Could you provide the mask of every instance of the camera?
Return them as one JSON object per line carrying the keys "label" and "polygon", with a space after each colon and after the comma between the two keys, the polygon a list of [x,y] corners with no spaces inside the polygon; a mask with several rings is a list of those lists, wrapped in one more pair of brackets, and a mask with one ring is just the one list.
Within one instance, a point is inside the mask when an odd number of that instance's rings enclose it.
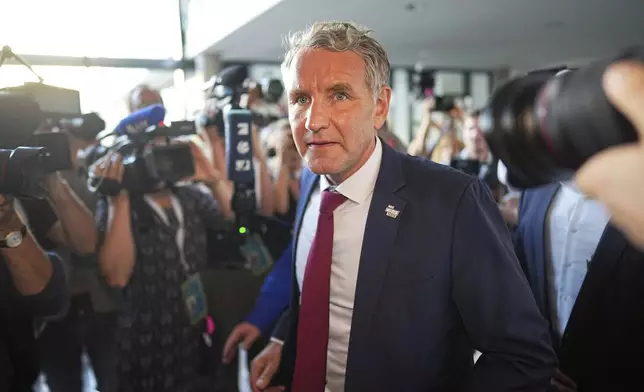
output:
{"label": "camera", "polygon": [[106,125],[104,121],[97,113],[93,112],[79,116],[61,119],[59,123],[62,129],[66,130],[73,136],[85,141],[91,141],[96,140],[97,136],[105,129]]}
{"label": "camera", "polygon": [[[92,154],[94,161],[111,151],[123,156],[124,171],[123,178],[120,183],[115,180],[98,177],[90,176],[89,181],[90,188],[106,196],[115,196],[123,189],[134,194],[143,194],[157,191],[160,187],[178,182],[194,175],[195,168],[190,145],[185,143],[177,144],[172,144],[175,138],[196,134],[195,122],[189,121],[175,121],[169,125],[161,123],[166,112],[161,105],[153,105],[132,114],[122,121],[115,132],[120,135],[111,147],[98,146]],[[156,145],[161,140],[164,144]]]}
{"label": "camera", "polygon": [[[206,84],[205,89],[206,98],[214,101],[215,105],[210,111],[202,115],[200,119],[200,125],[203,127],[216,126],[221,136],[224,137],[224,111],[227,109],[239,109],[247,106],[244,102],[243,97],[247,96],[249,90],[248,73],[246,68],[242,66],[231,66],[224,69],[218,76],[214,77]],[[266,79],[260,85],[261,97],[267,102],[271,104],[278,102],[284,92],[284,87],[280,80],[274,79]],[[280,117],[267,113],[260,113],[255,111],[251,111],[251,115],[252,123],[261,128],[266,126]]]}
{"label": "camera", "polygon": [[433,72],[429,70],[422,70],[415,74],[415,89],[417,92],[417,98],[420,100],[426,99],[432,97],[434,101],[433,111],[442,112],[449,112],[454,109],[456,105],[455,100],[453,97],[438,95],[434,95],[435,81],[435,76]]}
{"label": "camera", "polygon": [[596,153],[609,147],[637,141],[637,134],[633,125],[609,102],[603,90],[602,79],[607,67],[619,61],[626,60],[644,62],[644,47],[634,47],[623,51],[618,55],[608,59],[598,61],[579,69],[560,68],[535,71],[506,83],[494,92],[479,119],[479,125],[493,154],[507,165],[509,185],[524,189],[569,179],[584,162]]}
{"label": "camera", "polygon": [[73,91],[40,84],[30,84],[26,87],[13,87],[0,90],[0,148],[0,193],[21,197],[44,198],[45,193],[40,184],[44,177],[57,171],[72,169],[72,164],[68,137],[63,133],[52,132],[49,125],[71,114],[78,115],[81,107],[68,99],[78,93]]}
{"label": "camera", "polygon": [[278,103],[281,98],[284,94],[285,90],[283,83],[278,79],[266,79],[261,82],[261,95],[264,100],[269,103]]}

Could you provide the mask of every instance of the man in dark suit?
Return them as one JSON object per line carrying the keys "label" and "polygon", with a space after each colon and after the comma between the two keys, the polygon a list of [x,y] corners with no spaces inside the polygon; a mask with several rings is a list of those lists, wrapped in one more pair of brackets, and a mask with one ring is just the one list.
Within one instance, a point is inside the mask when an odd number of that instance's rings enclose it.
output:
{"label": "man in dark suit", "polygon": [[[283,314],[271,342],[253,362],[251,378],[254,390],[307,392],[452,391],[545,391],[557,365],[545,321],[540,314],[512,249],[511,239],[489,190],[479,180],[421,158],[415,158],[395,152],[375,136],[388,114],[391,90],[388,85],[389,63],[383,48],[363,29],[344,22],[321,22],[294,37],[282,67],[288,97],[290,123],[299,152],[308,167],[303,176],[294,237],[293,295],[289,309]],[[475,348],[483,353],[474,367],[472,354]]]}
{"label": "man in dark suit", "polygon": [[515,235],[516,252],[528,279],[543,316],[549,320],[553,342],[559,357],[559,370],[553,381],[553,391],[608,391],[621,392],[641,389],[641,375],[644,370],[644,313],[641,308],[644,301],[644,254],[636,250],[610,221],[610,214],[602,204],[585,196],[571,183],[559,183],[523,192],[519,208],[519,222]]}

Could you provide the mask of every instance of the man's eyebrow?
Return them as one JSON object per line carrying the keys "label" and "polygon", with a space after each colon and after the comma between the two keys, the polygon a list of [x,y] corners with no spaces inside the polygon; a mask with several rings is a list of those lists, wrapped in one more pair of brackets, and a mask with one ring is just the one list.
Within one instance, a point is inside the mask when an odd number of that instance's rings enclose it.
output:
{"label": "man's eyebrow", "polygon": [[352,91],[352,89],[350,85],[346,83],[336,83],[327,89],[327,91],[334,92],[345,92]]}
{"label": "man's eyebrow", "polygon": [[295,87],[289,91],[289,96],[295,96],[306,95],[307,93],[304,89],[299,87]]}

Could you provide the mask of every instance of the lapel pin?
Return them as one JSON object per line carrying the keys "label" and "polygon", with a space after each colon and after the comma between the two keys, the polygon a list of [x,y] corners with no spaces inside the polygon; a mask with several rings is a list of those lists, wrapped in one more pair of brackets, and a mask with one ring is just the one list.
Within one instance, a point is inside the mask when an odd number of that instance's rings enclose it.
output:
{"label": "lapel pin", "polygon": [[390,205],[389,204],[385,210],[386,215],[391,218],[396,219],[398,216],[400,212],[401,211],[396,210],[394,206]]}

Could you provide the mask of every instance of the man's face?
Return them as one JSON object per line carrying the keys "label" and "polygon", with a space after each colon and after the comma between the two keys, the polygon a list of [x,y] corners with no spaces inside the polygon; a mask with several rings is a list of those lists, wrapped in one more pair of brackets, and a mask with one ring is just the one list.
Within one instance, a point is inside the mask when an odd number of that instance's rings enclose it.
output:
{"label": "man's face", "polygon": [[336,183],[342,182],[360,168],[368,159],[375,147],[376,130],[384,124],[389,108],[391,90],[388,86],[382,87],[376,100],[367,84],[365,64],[361,57],[352,52],[333,52],[321,49],[303,49],[296,55],[290,67],[283,75],[289,104],[289,120],[297,149],[311,171],[320,175],[326,175]]}
{"label": "man's face", "polygon": [[133,93],[132,97],[132,101],[133,113],[144,108],[150,106],[157,104],[163,104],[161,97],[158,92],[145,88],[143,88]]}
{"label": "man's face", "polygon": [[478,127],[478,122],[476,117],[467,116],[464,122],[464,141],[466,148],[476,152],[478,154],[482,154],[486,152],[488,148],[485,140],[481,132]]}

